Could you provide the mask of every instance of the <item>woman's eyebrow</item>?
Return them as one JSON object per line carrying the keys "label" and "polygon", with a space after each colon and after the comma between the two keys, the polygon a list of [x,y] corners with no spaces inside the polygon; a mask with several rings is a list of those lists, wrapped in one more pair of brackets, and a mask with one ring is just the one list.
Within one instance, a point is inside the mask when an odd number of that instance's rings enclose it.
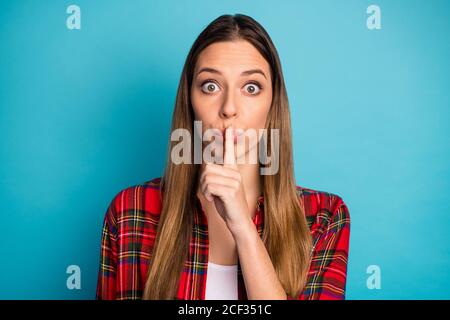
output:
{"label": "woman's eyebrow", "polygon": [[[250,69],[252,70],[243,71],[241,74],[241,76],[245,76],[250,75],[256,73],[258,73],[262,75],[267,79],[267,78],[264,72],[260,69]],[[219,70],[212,68],[208,67],[204,67],[199,70],[196,75],[197,76],[202,72],[208,72],[217,74],[222,75],[222,74]]]}
{"label": "woman's eyebrow", "polygon": [[252,70],[248,70],[241,73],[241,75],[250,75],[256,73],[258,73],[262,75],[267,79],[267,78],[264,72],[260,69],[250,69]]}

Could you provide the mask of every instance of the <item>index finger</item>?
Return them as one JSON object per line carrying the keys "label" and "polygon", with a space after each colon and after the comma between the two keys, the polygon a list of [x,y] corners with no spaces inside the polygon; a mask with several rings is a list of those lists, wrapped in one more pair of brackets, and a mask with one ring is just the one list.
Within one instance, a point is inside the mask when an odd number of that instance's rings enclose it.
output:
{"label": "index finger", "polygon": [[234,130],[231,126],[226,129],[225,136],[225,140],[224,161],[224,165],[235,165],[236,163],[234,148]]}

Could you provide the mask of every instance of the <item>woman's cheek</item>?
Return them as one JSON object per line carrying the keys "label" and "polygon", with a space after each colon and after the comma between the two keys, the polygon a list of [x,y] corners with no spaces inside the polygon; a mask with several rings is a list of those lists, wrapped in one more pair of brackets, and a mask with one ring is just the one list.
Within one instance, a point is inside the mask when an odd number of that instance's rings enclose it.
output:
{"label": "woman's cheek", "polygon": [[267,104],[266,100],[261,99],[260,101],[256,102],[254,101],[249,108],[249,118],[250,118],[252,122],[252,126],[248,126],[250,127],[257,128],[264,128],[266,119],[270,108]]}

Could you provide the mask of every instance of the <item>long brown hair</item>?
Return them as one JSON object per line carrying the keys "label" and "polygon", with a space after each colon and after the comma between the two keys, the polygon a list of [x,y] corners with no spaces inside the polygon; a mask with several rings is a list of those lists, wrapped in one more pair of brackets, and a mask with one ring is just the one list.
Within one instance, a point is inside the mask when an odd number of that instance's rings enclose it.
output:
{"label": "long brown hair", "polygon": [[[246,40],[258,50],[270,65],[272,76],[273,100],[267,117],[266,126],[269,136],[272,128],[279,129],[280,136],[279,157],[279,170],[275,175],[261,175],[261,180],[264,199],[264,221],[263,240],[279,279],[286,293],[293,298],[301,292],[305,285],[310,262],[311,238],[304,212],[304,206],[297,192],[293,166],[291,127],[289,105],[280,62],[277,51],[268,34],[258,22],[246,15],[235,15],[222,15],[209,24],[200,34],[190,49],[183,68],[177,94],[172,120],[171,130],[182,128],[189,130],[192,138],[194,134],[194,116],[190,98],[190,88],[192,84],[194,70],[199,54],[210,44],[221,41]],[[187,258],[196,201],[197,179],[199,165],[191,164],[175,164],[170,160],[171,151],[176,142],[170,142],[165,171],[161,180],[162,200],[162,208],[143,297],[145,299],[173,299],[176,295],[182,269]],[[268,152],[272,152],[269,143]]]}

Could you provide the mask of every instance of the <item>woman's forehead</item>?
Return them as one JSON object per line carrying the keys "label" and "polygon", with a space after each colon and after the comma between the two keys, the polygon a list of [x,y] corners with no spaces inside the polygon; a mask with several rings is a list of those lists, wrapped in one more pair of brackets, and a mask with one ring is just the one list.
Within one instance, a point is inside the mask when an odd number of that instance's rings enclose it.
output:
{"label": "woman's forehead", "polygon": [[225,74],[240,73],[247,70],[256,69],[261,69],[268,76],[270,68],[268,63],[260,53],[250,42],[243,40],[237,40],[235,41],[217,42],[210,45],[201,52],[197,60],[196,68],[196,72],[204,68],[211,68]]}

